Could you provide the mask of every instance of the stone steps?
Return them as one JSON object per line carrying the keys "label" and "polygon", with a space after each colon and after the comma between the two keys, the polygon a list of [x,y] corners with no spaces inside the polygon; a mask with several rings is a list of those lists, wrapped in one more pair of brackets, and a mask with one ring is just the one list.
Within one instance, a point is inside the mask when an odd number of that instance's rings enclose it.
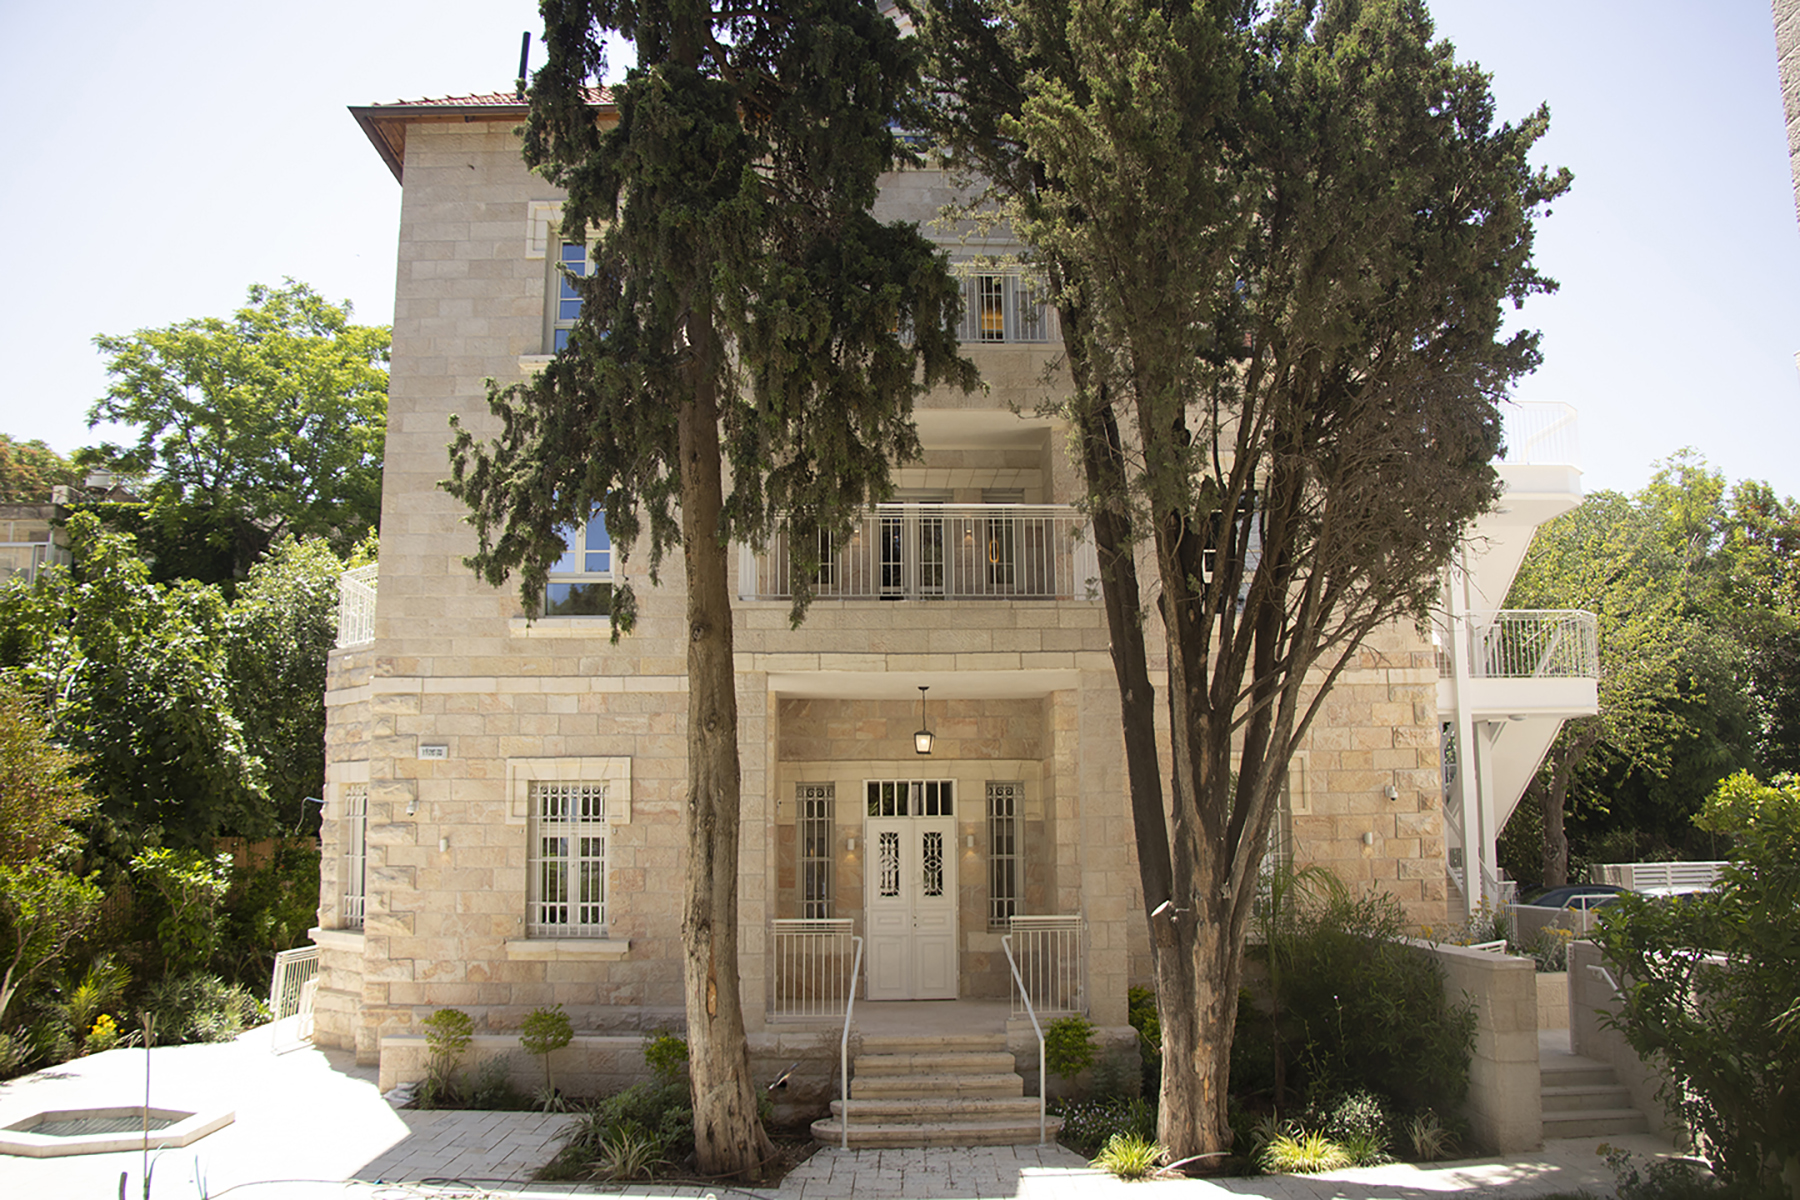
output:
{"label": "stone steps", "polygon": [[1543,1133],[1545,1139],[1595,1137],[1648,1131],[1648,1120],[1632,1104],[1627,1089],[1618,1083],[1612,1067],[1594,1060],[1572,1055],[1540,1063]]}
{"label": "stone steps", "polygon": [[[854,1148],[1036,1144],[1040,1135],[1038,1098],[1024,1096],[1024,1085],[1002,1035],[963,1035],[944,1037],[867,1037],[854,1061],[848,1109],[849,1144]],[[829,1145],[842,1145],[846,1105],[840,1100],[831,1103],[831,1115],[812,1124],[814,1139]],[[1046,1121],[1046,1137],[1053,1137],[1062,1124],[1057,1117]]]}

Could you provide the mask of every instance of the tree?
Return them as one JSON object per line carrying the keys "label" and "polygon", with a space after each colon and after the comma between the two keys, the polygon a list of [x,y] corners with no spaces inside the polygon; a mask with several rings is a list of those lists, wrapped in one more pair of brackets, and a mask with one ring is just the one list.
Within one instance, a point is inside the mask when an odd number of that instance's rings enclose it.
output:
{"label": "tree", "polygon": [[19,866],[37,860],[55,860],[79,841],[73,826],[94,806],[81,777],[82,760],[51,742],[48,726],[36,704],[11,675],[0,675],[0,865]]}
{"label": "tree", "polygon": [[109,391],[89,412],[90,425],[108,421],[139,427],[138,441],[128,447],[108,443],[84,453],[84,461],[145,479],[146,507],[136,528],[159,563],[159,579],[183,577],[209,582],[240,578],[270,544],[284,534],[325,537],[342,553],[379,522],[381,460],[384,443],[389,329],[350,324],[351,306],[330,304],[303,283],[287,280],[282,287],[251,286],[247,304],[229,319],[197,318],[124,336],[97,335],[94,343],[108,359]]}
{"label": "tree", "polygon": [[1703,828],[1735,839],[1733,858],[1715,891],[1676,904],[1625,897],[1615,910],[1604,911],[1597,940],[1608,963],[1625,983],[1612,1019],[1640,1056],[1659,1059],[1669,1073],[1661,1093],[1671,1112],[1699,1135],[1714,1173],[1754,1194],[1789,1195],[1800,1176],[1800,910],[1800,780],[1788,775],[1766,786],[1746,772],[1721,782],[1694,820]]}
{"label": "tree", "polygon": [[232,709],[225,644],[228,609],[217,589],[189,581],[155,585],[129,536],[107,532],[90,513],[77,513],[68,521],[75,567],[48,570],[34,586],[15,579],[0,586],[0,666],[14,668],[22,686],[41,699],[54,741],[86,759],[88,790],[99,802],[90,822],[90,853],[121,864],[151,839],[179,847],[206,847],[220,832],[265,837],[277,829],[267,805],[261,763],[249,750]]}
{"label": "tree", "polygon": [[[545,5],[548,62],[532,85],[525,158],[567,191],[561,235],[571,240],[598,229],[593,274],[575,283],[584,305],[568,347],[532,383],[491,394],[503,432],[486,448],[459,427],[448,489],[471,505],[481,547],[469,563],[496,586],[518,570],[527,610],[537,611],[549,566],[564,552],[559,532],[602,508],[616,548],[647,535],[652,568],[671,545],[682,547],[686,586],[689,760],[684,918],[685,996],[699,1169],[759,1179],[768,1142],[757,1121],[738,991],[737,908],[740,785],[726,545],[732,539],[760,542],[779,521],[788,527],[797,621],[810,595],[820,532],[845,534],[857,510],[890,494],[889,463],[917,455],[911,401],[937,382],[973,386],[973,368],[955,353],[959,295],[942,258],[911,225],[881,225],[868,214],[880,174],[903,156],[888,126],[915,72],[912,52],[873,4],[812,0],[747,8],[682,0],[651,8],[612,0],[572,0]],[[639,64],[613,92],[617,122],[597,121],[588,84],[603,69],[601,30],[635,40]],[[636,600],[625,587],[614,592],[614,631],[629,632]]]}
{"label": "tree", "polygon": [[0,433],[0,504],[44,504],[50,502],[52,489],[59,485],[74,485],[81,480],[80,470],[40,440],[21,442]]}
{"label": "tree", "polygon": [[[991,128],[1005,143],[987,152],[1017,167],[989,176],[1021,198],[1019,227],[1058,289],[1075,393],[1070,408],[1088,477],[1125,732],[1139,865],[1155,957],[1164,1061],[1158,1138],[1177,1159],[1228,1149],[1225,1097],[1244,941],[1270,821],[1291,755],[1370,633],[1432,605],[1443,567],[1472,519],[1496,499],[1497,399],[1538,360],[1534,333],[1501,334],[1500,307],[1552,286],[1531,268],[1532,217],[1567,186],[1567,174],[1532,171],[1525,157],[1548,123],[1545,111],[1496,129],[1485,75],[1433,41],[1423,5],[1405,0],[1282,4],[1253,28],[1248,5],[1029,0],[980,6],[959,1],[929,6],[1007,60],[993,67],[934,45],[942,88],[954,94],[979,71],[1018,82],[1020,116],[939,108],[973,142]],[[1130,554],[1142,534],[1167,654],[1172,767],[1167,811],[1155,775],[1143,599]]]}
{"label": "tree", "polygon": [[82,879],[49,862],[35,861],[20,865],[0,864],[0,969],[0,1021],[4,1016],[14,997],[47,968],[59,961],[70,943],[92,923],[102,898],[100,890],[91,880]]}

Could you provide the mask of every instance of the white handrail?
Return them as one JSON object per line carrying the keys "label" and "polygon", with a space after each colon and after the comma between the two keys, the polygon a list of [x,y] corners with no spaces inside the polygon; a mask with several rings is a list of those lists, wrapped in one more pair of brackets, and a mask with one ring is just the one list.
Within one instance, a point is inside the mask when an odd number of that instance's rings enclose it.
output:
{"label": "white handrail", "polygon": [[848,1092],[848,1064],[847,1045],[852,1022],[857,979],[860,975],[860,963],[863,951],[863,937],[853,936],[855,951],[840,1048],[841,1094],[841,1147],[848,1151],[848,1131],[851,1101]]}
{"label": "white handrail", "polygon": [[1038,1042],[1039,1060],[1038,1064],[1040,1145],[1047,1144],[1045,1098],[1047,1084],[1045,1038],[1012,951],[1011,944],[1011,932],[1002,936],[1001,941],[1014,981],[1024,999],[1026,1013],[1032,1023]]}

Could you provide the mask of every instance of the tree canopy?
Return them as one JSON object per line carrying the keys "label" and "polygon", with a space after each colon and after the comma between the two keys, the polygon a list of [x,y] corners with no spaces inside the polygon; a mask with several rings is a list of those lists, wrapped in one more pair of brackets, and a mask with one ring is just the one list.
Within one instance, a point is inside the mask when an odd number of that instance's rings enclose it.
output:
{"label": "tree canopy", "polygon": [[0,504],[44,504],[50,501],[53,488],[59,485],[72,485],[80,482],[81,474],[77,467],[40,440],[22,442],[0,433]]}
{"label": "tree canopy", "polygon": [[[1527,160],[1548,113],[1497,126],[1486,76],[1435,39],[1423,4],[1407,0],[1281,3],[1260,17],[1249,4],[1138,3],[1133,0],[922,0],[917,6],[939,91],[934,117],[999,187],[1057,290],[1074,391],[1069,410],[1086,467],[1122,704],[1140,872],[1156,957],[1164,1059],[1159,1138],[1175,1158],[1229,1147],[1224,1099],[1244,939],[1269,826],[1293,752],[1368,636],[1399,618],[1421,615],[1438,595],[1440,572],[1471,521],[1497,498],[1498,399],[1538,361],[1536,334],[1502,332],[1502,308],[1553,286],[1531,267],[1533,220],[1569,185],[1566,173],[1535,170]],[[1168,659],[1172,773],[1165,810],[1149,699],[1147,609],[1160,619]],[[1142,537],[1154,592],[1148,600],[1132,557]]]}
{"label": "tree canopy", "polygon": [[103,444],[82,453],[82,461],[143,480],[138,489],[147,502],[140,519],[126,524],[143,538],[161,579],[189,578],[212,582],[243,577],[252,562],[283,534],[323,537],[341,554],[378,524],[385,425],[389,329],[351,324],[350,305],[332,305],[304,284],[289,280],[280,287],[251,286],[246,305],[229,318],[196,318],[123,336],[96,336],[113,382],[89,413],[90,424],[115,421],[139,429],[132,445]]}
{"label": "tree canopy", "polygon": [[[571,281],[583,303],[568,345],[533,382],[490,394],[499,436],[458,424],[449,490],[470,505],[480,547],[469,563],[496,586],[517,571],[528,611],[537,612],[549,567],[565,552],[561,533],[601,508],[620,560],[646,541],[651,565],[678,544],[685,564],[688,665],[688,882],[683,921],[687,1026],[700,1169],[759,1178],[767,1141],[756,1121],[738,988],[736,888],[740,791],[726,546],[731,538],[760,543],[779,522],[791,535],[796,621],[810,593],[820,531],[845,531],[858,509],[890,494],[889,463],[917,454],[912,400],[940,381],[972,386],[974,370],[955,351],[960,295],[940,253],[911,225],[878,223],[869,213],[880,173],[906,157],[890,126],[916,73],[912,50],[874,4],[811,0],[748,7],[683,0],[651,7],[620,0],[557,0],[544,5],[548,62],[532,83],[525,160],[567,190],[560,233],[568,241],[594,236],[591,274]],[[603,71],[603,32],[634,40],[638,64],[611,93],[617,116],[596,117],[591,84]],[[614,636],[632,627],[636,600],[628,585],[614,588]]]}

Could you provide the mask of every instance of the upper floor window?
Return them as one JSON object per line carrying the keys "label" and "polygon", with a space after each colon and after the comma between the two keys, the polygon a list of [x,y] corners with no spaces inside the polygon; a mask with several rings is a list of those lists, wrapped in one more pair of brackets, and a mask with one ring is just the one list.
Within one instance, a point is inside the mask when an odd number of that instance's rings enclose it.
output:
{"label": "upper floor window", "polygon": [[551,259],[547,303],[547,341],[550,352],[561,352],[567,345],[571,331],[581,311],[582,299],[572,285],[569,276],[586,278],[592,271],[590,256],[586,244],[558,240],[555,244],[559,247],[557,255]]}
{"label": "upper floor window", "polygon": [[609,616],[613,584],[613,554],[603,512],[596,509],[584,525],[562,530],[566,552],[550,569],[544,604],[543,616]]}

